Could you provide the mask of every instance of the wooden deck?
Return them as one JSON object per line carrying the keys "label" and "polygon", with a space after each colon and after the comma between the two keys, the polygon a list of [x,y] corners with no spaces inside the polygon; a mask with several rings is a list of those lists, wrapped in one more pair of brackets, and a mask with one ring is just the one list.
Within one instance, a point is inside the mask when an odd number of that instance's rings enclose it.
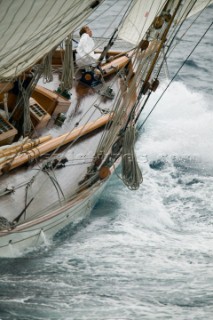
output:
{"label": "wooden deck", "polygon": [[[123,95],[120,103],[127,103],[129,112],[135,101],[136,95],[133,94],[127,101],[126,90],[126,85],[120,77],[114,77],[115,72],[129,63],[129,56],[123,56],[114,61],[107,64],[103,67],[105,77],[103,82],[95,86],[90,86],[80,81],[82,75],[80,72],[76,74],[76,79],[73,85],[69,106],[65,103],[65,109],[59,109],[56,113],[56,101],[59,101],[55,92],[51,93],[49,98],[43,101],[39,95],[39,89],[32,97],[39,100],[39,105],[51,116],[51,120],[44,126],[35,131],[35,137],[52,135],[50,141],[44,143],[27,152],[17,156],[17,164],[12,159],[11,164],[13,167],[2,171],[0,188],[1,202],[0,216],[3,216],[12,221],[23,211],[23,218],[32,219],[41,212],[51,210],[57,206],[60,206],[60,202],[74,195],[79,186],[79,182],[86,176],[88,167],[92,164],[94,156],[102,134],[104,123],[107,123],[112,116],[110,113],[117,98],[118,91]],[[47,165],[47,168],[53,158],[61,159],[66,158],[66,164],[59,169],[54,169],[42,170],[42,166]],[[58,90],[59,80],[56,74],[52,83],[46,85],[44,92],[50,90]],[[66,119],[60,127],[55,123],[58,113],[64,111]],[[104,91],[108,88],[112,89],[114,94],[114,98],[108,96]],[[65,137],[72,137],[63,144]],[[100,125],[96,125],[92,128],[91,123],[96,124],[100,122]],[[45,144],[49,147],[44,151]],[[54,141],[59,141],[59,144],[54,144]],[[64,145],[59,151],[58,147]],[[121,129],[118,125],[117,132]],[[1,195],[5,190],[6,195]],[[42,85],[41,81],[38,85]]]}
{"label": "wooden deck", "polygon": [[[7,188],[15,191],[1,196],[1,203],[0,216],[4,216],[11,221],[17,217],[23,210],[32,197],[36,197],[29,206],[26,211],[26,217],[33,216],[37,213],[51,206],[61,200],[74,194],[79,185],[79,181],[83,179],[87,172],[87,168],[91,163],[100,139],[102,129],[95,128],[80,138],[81,134],[74,135],[74,141],[68,144],[63,147],[63,153],[56,151],[60,158],[66,157],[69,161],[62,169],[54,170],[54,174],[50,170],[50,175],[53,175],[61,189],[63,194],[59,192],[48,175],[44,171],[39,171],[43,160],[48,160],[47,156],[44,155],[41,160],[31,161],[26,165],[17,168],[8,173],[1,175],[0,194]],[[55,140],[58,136],[64,135],[85,127],[90,123],[96,121],[103,116],[99,108],[106,110],[111,110],[114,101],[101,95],[99,91],[101,87],[90,87],[83,83],[76,81],[72,90],[71,103],[66,115],[66,119],[64,123],[61,127],[54,124],[55,118],[51,119],[46,127],[38,131],[44,135],[50,134]],[[119,80],[112,85],[114,91],[117,92],[119,88]],[[56,79],[51,89],[57,89],[58,83]],[[39,176],[34,180],[32,176]],[[21,154],[21,158],[26,157]],[[39,149],[36,150],[39,154]]]}

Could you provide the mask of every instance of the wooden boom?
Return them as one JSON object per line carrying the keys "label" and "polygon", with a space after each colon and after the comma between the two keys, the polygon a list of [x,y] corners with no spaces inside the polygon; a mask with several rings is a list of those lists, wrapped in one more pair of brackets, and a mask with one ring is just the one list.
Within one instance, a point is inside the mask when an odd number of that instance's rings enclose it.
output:
{"label": "wooden boom", "polygon": [[51,135],[47,135],[34,140],[31,140],[31,139],[23,141],[19,144],[14,145],[4,148],[1,150],[0,151],[0,158],[2,157],[6,157],[21,152],[31,149],[36,146],[42,143],[49,141],[52,137]]}
{"label": "wooden boom", "polygon": [[26,153],[19,155],[12,160],[13,161],[8,161],[8,162],[1,165],[0,166],[0,174],[6,173],[7,172],[26,163],[31,160],[35,159],[66,144],[95,130],[103,126],[109,122],[112,118],[113,114],[112,113],[103,116],[96,120],[84,125],[58,137],[54,138],[47,142],[43,143],[37,147],[32,149]]}

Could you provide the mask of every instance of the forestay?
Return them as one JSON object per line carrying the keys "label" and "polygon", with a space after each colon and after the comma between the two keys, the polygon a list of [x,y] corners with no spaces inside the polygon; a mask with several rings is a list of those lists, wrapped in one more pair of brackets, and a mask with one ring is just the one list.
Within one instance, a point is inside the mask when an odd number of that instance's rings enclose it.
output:
{"label": "forestay", "polygon": [[94,11],[94,10],[103,0],[96,1],[92,0],[74,0],[70,1],[64,0],[7,0],[2,0],[0,6],[0,37],[2,45],[0,51],[0,81],[14,78],[36,63],[41,58],[49,52],[63,40],[69,34],[81,24],[84,19]]}

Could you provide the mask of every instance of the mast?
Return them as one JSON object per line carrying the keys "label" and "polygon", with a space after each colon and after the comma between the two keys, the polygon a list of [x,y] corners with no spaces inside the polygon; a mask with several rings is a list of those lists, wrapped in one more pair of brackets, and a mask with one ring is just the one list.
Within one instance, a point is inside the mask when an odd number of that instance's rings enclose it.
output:
{"label": "mast", "polygon": [[[148,72],[144,81],[143,87],[147,87],[146,86],[150,78],[155,66],[162,48],[166,40],[167,35],[170,29],[176,15],[181,5],[182,1],[183,0],[179,0],[174,12],[167,26],[162,35],[160,40],[160,44],[158,49],[153,60],[150,68]],[[164,10],[166,10],[168,5],[171,3],[171,0],[167,0],[167,2],[165,5]]]}

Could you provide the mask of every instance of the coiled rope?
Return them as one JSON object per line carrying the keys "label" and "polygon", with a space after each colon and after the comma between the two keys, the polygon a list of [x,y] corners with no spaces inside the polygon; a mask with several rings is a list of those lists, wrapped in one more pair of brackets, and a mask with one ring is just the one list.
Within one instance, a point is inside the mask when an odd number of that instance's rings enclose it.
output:
{"label": "coiled rope", "polygon": [[45,82],[47,83],[53,81],[53,77],[52,62],[52,51],[50,51],[45,57],[43,60],[44,69],[43,74],[44,83]]}
{"label": "coiled rope", "polygon": [[133,190],[137,190],[142,182],[143,180],[142,174],[140,168],[139,168],[136,156],[134,149],[135,139],[135,128],[133,125],[129,125],[131,126],[128,126],[125,132],[123,145],[122,152],[122,179],[125,184],[129,189]]}
{"label": "coiled rope", "polygon": [[72,88],[73,79],[74,71],[74,65],[72,49],[72,38],[70,34],[65,41],[65,52],[64,57],[62,74],[61,87],[62,93],[64,90],[68,90]]}

